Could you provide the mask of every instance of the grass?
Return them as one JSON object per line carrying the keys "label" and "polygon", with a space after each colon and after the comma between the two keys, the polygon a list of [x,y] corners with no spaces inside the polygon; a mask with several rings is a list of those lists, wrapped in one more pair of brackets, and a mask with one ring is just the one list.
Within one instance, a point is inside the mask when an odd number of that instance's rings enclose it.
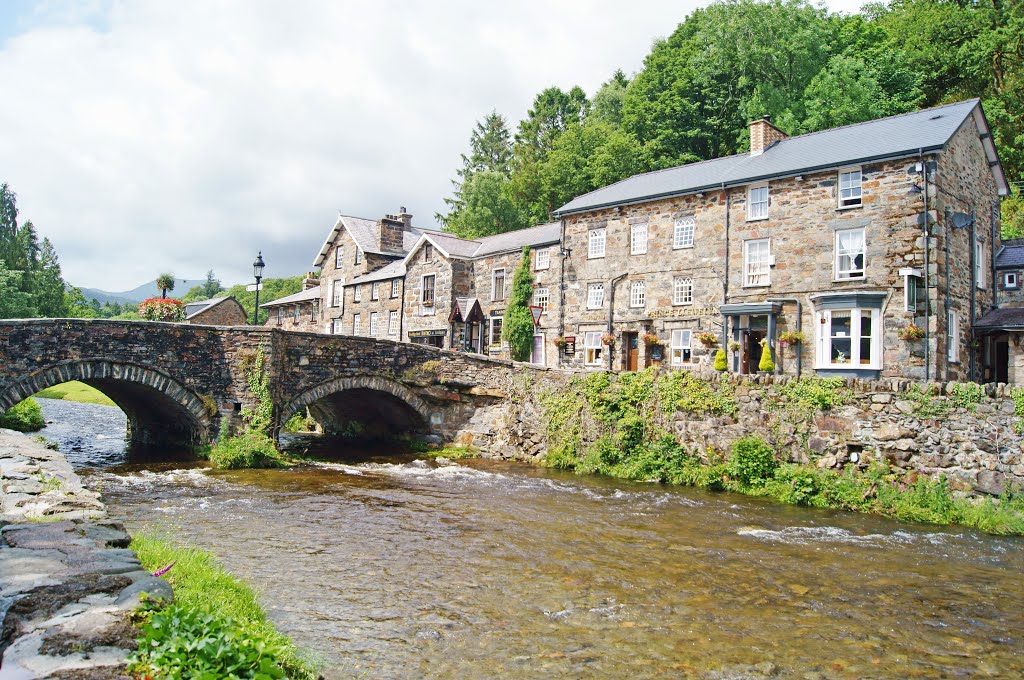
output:
{"label": "grass", "polygon": [[33,396],[44,398],[62,400],[110,406],[117,406],[114,402],[101,392],[79,381],[70,381],[40,391]]}
{"label": "grass", "polygon": [[165,539],[146,532],[140,532],[133,538],[131,546],[147,570],[154,571],[174,561],[174,567],[163,576],[172,585],[175,595],[175,606],[186,615],[192,617],[208,617],[212,614],[217,618],[219,627],[228,628],[232,639],[252,640],[265,643],[267,649],[273,650],[274,660],[291,679],[315,679],[319,675],[309,662],[299,658],[297,648],[293,642],[274,628],[253,589],[224,569],[212,554],[199,549],[180,547]]}
{"label": "grass", "polygon": [[424,458],[431,459],[443,458],[453,460],[462,459],[479,458],[479,451],[475,448],[471,447],[451,446],[447,446],[439,449],[422,451],[418,453]]}

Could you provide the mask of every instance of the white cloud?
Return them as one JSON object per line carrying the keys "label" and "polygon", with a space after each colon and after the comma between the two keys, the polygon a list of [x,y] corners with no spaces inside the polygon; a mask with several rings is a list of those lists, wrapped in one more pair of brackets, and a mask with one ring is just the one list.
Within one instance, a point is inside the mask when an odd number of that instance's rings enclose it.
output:
{"label": "white cloud", "polygon": [[[372,218],[406,205],[423,225],[433,223],[474,122],[495,107],[514,123],[542,87],[581,85],[590,93],[617,68],[637,71],[654,38],[668,34],[698,2],[621,3],[614,0],[512,3],[513,7],[479,3],[263,1],[177,2],[138,0],[128,3],[41,3],[0,48],[0,80],[9,96],[0,114],[0,177],[18,193],[20,212],[56,243],[68,280],[80,285],[121,291],[166,271],[198,279],[211,267],[227,282],[248,281],[252,257],[262,248],[270,276],[299,274],[308,267],[338,210]],[[829,2],[831,8],[855,12],[856,2]]]}

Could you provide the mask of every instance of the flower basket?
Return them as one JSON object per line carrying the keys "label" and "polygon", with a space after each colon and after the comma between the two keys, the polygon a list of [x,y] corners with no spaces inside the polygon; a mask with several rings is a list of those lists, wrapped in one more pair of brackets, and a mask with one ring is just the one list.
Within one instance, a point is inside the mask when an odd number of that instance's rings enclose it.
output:
{"label": "flower basket", "polygon": [[655,333],[651,332],[645,332],[641,337],[646,346],[652,346],[661,345],[662,343],[659,337]]}
{"label": "flower basket", "polygon": [[741,342],[736,340],[728,341],[728,347],[731,351],[736,352],[740,350],[742,346]]}
{"label": "flower basket", "polygon": [[897,334],[899,338],[905,341],[914,341],[922,339],[925,334],[924,329],[914,324],[909,324],[897,329]]}
{"label": "flower basket", "polygon": [[563,349],[566,345],[566,340],[564,336],[559,335],[555,337],[552,341],[555,346],[559,349]]}
{"label": "flower basket", "polygon": [[718,342],[718,337],[714,333],[708,332],[703,332],[698,335],[698,339],[701,344],[708,348],[715,346]]}
{"label": "flower basket", "polygon": [[610,333],[606,333],[602,335],[601,340],[602,344],[606,346],[610,346],[614,344],[615,340],[615,336]]}
{"label": "flower basket", "polygon": [[805,339],[803,332],[797,331],[787,331],[780,334],[779,339],[779,343],[783,346],[794,346],[803,342]]}
{"label": "flower basket", "polygon": [[179,300],[167,298],[149,298],[140,303],[138,310],[141,318],[147,320],[156,321],[177,322],[185,320],[185,313],[184,304]]}

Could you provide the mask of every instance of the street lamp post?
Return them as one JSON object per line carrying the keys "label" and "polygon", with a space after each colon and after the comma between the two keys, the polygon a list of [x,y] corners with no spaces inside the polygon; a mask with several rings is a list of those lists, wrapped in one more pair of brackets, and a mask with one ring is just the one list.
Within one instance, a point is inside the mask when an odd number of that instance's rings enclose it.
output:
{"label": "street lamp post", "polygon": [[256,282],[256,295],[253,322],[253,326],[258,325],[259,296],[260,284],[265,264],[260,251],[253,265],[254,274]]}

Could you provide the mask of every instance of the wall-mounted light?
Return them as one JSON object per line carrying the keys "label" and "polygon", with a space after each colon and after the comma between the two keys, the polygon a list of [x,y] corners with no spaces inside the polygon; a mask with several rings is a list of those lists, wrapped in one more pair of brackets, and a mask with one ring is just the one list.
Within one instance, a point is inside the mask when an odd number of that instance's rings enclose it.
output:
{"label": "wall-mounted light", "polygon": [[922,188],[918,185],[916,183],[912,183],[907,192],[908,195],[914,195],[922,193]]}
{"label": "wall-mounted light", "polygon": [[562,247],[559,252],[560,257],[564,257],[562,258],[569,257],[571,254],[571,249]]}

